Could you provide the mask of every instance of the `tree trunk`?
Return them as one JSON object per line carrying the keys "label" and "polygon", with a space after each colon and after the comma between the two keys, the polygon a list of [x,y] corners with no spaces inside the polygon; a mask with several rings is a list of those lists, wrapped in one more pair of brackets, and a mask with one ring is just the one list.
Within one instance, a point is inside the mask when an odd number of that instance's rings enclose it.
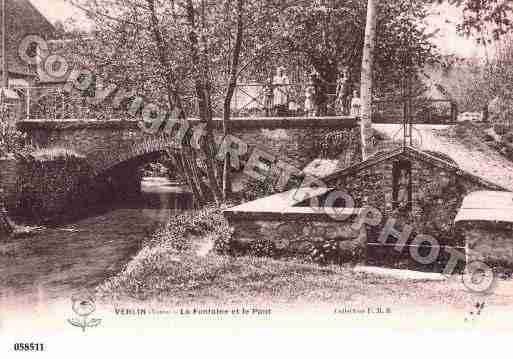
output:
{"label": "tree trunk", "polygon": [[361,91],[360,95],[361,101],[361,130],[362,156],[363,160],[367,159],[370,155],[372,150],[370,141],[372,136],[372,103],[373,81],[374,53],[376,38],[376,25],[377,13],[376,0],[368,0],[367,11],[367,16],[361,73]]}
{"label": "tree trunk", "polygon": [[187,0],[187,20],[190,27],[189,36],[189,42],[192,61],[196,70],[195,77],[195,88],[199,106],[200,118],[206,125],[205,129],[206,133],[204,144],[202,145],[206,158],[206,170],[210,188],[216,204],[220,204],[222,195],[218,185],[215,173],[215,147],[212,129],[212,114],[211,91],[211,84],[208,77],[209,71],[207,64],[207,57],[205,53],[200,53],[198,36],[196,32],[197,26],[193,0]]}
{"label": "tree trunk", "polygon": [[181,168],[182,173],[183,173],[186,180],[193,193],[193,195],[199,208],[205,203],[203,194],[201,191],[201,187],[197,185],[195,176],[193,173],[194,171],[192,167],[189,163],[187,154],[185,152],[186,148],[183,148],[177,157],[177,162]]}
{"label": "tree trunk", "polygon": [[[151,27],[159,53],[159,60],[164,70],[164,79],[166,86],[168,101],[170,110],[177,109],[181,119],[186,119],[181,97],[177,89],[176,83],[171,66],[166,55],[166,46],[159,28],[159,22],[156,13],[155,4],[155,0],[147,0],[148,7],[150,12],[151,20]],[[201,205],[206,202],[203,194],[201,188],[196,185],[201,181],[197,176],[196,162],[191,152],[189,140],[185,143],[182,143],[181,158],[183,172],[192,191],[198,203]]]}
{"label": "tree trunk", "polygon": [[[243,35],[243,10],[244,0],[238,0],[237,3],[238,18],[237,23],[237,30],[235,43],[230,66],[230,78],[224,101],[223,124],[223,135],[226,137],[230,132],[231,103],[236,88],[239,62]],[[229,193],[231,193],[230,168],[230,155],[228,151],[224,160],[223,169],[223,199],[226,200]]]}

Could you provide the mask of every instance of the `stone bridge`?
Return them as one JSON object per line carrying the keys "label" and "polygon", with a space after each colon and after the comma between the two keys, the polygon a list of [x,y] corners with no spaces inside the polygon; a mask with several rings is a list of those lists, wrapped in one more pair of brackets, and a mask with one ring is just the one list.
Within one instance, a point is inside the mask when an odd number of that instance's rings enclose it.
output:
{"label": "stone bridge", "polygon": [[[67,207],[79,207],[83,205],[83,199],[95,201],[129,198],[140,191],[140,166],[159,158],[165,151],[177,149],[176,130],[167,133],[149,134],[141,130],[136,121],[114,120],[107,121],[97,120],[65,120],[61,121],[41,120],[18,121],[18,128],[27,133],[33,144],[39,148],[53,149],[64,148],[77,154],[79,165],[68,165],[61,161],[55,161],[44,166],[27,167],[27,162],[10,159],[0,159],[0,196],[11,208],[16,207],[20,184],[26,183],[32,189],[31,196],[37,198],[37,203],[51,205],[45,212],[52,213],[65,212]],[[231,135],[248,146],[248,154],[256,147],[282,161],[301,170],[319,155],[322,140],[326,134],[338,130],[352,131],[359,140],[358,119],[350,117],[324,117],[322,118],[236,118],[231,121]],[[217,119],[213,121],[214,133],[218,141],[222,140],[222,121]],[[201,124],[200,120],[191,118],[188,122],[191,129]],[[176,123],[173,128],[181,128]]]}
{"label": "stone bridge", "polygon": [[[67,120],[61,121],[39,120],[28,120],[18,122],[18,128],[28,134],[34,145],[41,148],[50,148],[57,147],[70,149],[86,158],[94,173],[98,175],[120,165],[131,162],[145,163],[151,160],[154,156],[167,150],[175,148],[174,134],[149,134],[142,131],[136,121],[112,120],[107,121],[93,120]],[[319,142],[328,132],[344,129],[348,130],[355,129],[358,122],[356,118],[350,117],[293,118],[234,118],[231,123],[231,134],[252,147],[255,146],[298,168],[302,168],[317,156]],[[213,121],[215,136],[222,140],[222,121],[217,119]],[[190,118],[189,122],[191,129],[200,124],[199,120]]]}

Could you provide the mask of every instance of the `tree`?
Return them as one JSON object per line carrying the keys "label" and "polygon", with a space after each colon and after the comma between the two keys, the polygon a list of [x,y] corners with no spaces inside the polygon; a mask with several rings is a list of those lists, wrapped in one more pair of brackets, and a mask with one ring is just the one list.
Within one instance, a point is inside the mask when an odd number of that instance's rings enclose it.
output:
{"label": "tree", "polygon": [[472,35],[480,42],[486,42],[490,43],[494,40],[498,40],[505,35],[513,31],[513,5],[510,1],[504,0],[500,1],[496,0],[462,0],[456,3],[463,9],[464,18],[462,22],[458,27],[459,31],[467,35]]}
{"label": "tree", "polygon": [[[493,43],[497,50],[491,60],[487,58],[487,63],[483,66],[473,66],[471,73],[458,79],[456,75],[449,89],[455,94],[463,105],[475,111],[485,108],[488,110],[488,105],[490,100],[501,103],[502,110],[493,111],[492,120],[495,115],[504,121],[508,118],[512,119],[513,107],[513,90],[509,85],[513,79],[512,56],[513,16],[513,5],[511,1],[485,0],[463,0],[456,3],[463,10],[463,19],[457,28],[461,34],[474,37],[478,43],[486,47]],[[453,72],[457,71],[458,67],[452,68]],[[470,77],[473,81],[469,84]]]}
{"label": "tree", "polygon": [[376,38],[376,28],[377,10],[375,0],[368,0],[367,11],[367,15],[363,56],[361,69],[361,92],[360,96],[361,100],[361,125],[362,157],[364,161],[370,155],[370,151],[369,147],[372,134],[372,110],[373,80],[374,56]]}
{"label": "tree", "polygon": [[[229,78],[224,101],[223,114],[223,134],[225,137],[230,134],[231,104],[237,83],[240,57],[243,39],[243,35],[244,21],[243,17],[244,9],[244,0],[237,0],[237,23],[236,28],[235,43],[229,65]],[[223,197],[226,201],[227,195],[231,192],[230,171],[230,153],[226,153],[223,166]]]}
{"label": "tree", "polygon": [[[197,114],[205,126],[205,134],[200,151],[187,145],[180,154],[182,166],[197,198],[207,199],[204,192],[208,192],[217,203],[229,193],[229,155],[225,160],[222,171],[214,159],[216,145],[212,131],[213,115],[223,114],[223,135],[228,135],[230,130],[231,105],[237,83],[241,78],[262,81],[268,78],[270,69],[280,64],[302,64],[317,69],[325,83],[335,83],[341,65],[350,65],[355,86],[359,81],[359,70],[363,54],[365,11],[365,0],[344,1],[340,0],[228,0],[209,2],[202,0],[93,0],[73,0],[96,24],[93,45],[83,48],[83,55],[89,58],[103,85],[113,83],[119,88],[131,90],[131,94],[116,93],[112,94],[114,104],[123,103],[122,109],[127,110],[135,93],[142,96],[146,102],[158,102],[166,117],[173,110],[183,119]],[[418,11],[415,18],[403,17],[406,24],[398,27],[395,20],[411,6],[420,7],[425,3],[420,0],[396,0],[380,3],[376,23],[377,35],[374,74],[374,94],[396,83],[400,64],[394,60],[401,57],[403,42],[399,41],[404,32],[412,32],[411,48],[419,55],[414,57],[422,64],[433,50],[420,23],[425,13]],[[201,174],[204,169],[206,182]],[[381,55],[382,44],[385,56]]]}
{"label": "tree", "polygon": [[[269,52],[270,62],[276,64],[285,64],[293,67],[299,64],[306,69],[315,69],[326,84],[334,84],[339,76],[339,71],[344,67],[349,68],[350,80],[354,88],[358,88],[360,79],[366,19],[367,0],[342,1],[338,0],[288,0],[277,3],[270,1],[258,11],[266,15],[274,25],[270,28],[275,32],[271,35],[264,34],[256,39],[269,42],[268,37],[273,36],[280,41],[276,50]],[[423,63],[436,60],[437,50],[430,40],[431,34],[423,22],[428,15],[427,8],[429,1],[415,0],[392,0],[377,3],[376,34],[376,44],[374,74],[375,85],[374,92],[377,97],[394,87],[400,87],[401,83],[400,68],[402,64],[406,36],[409,40],[408,51],[422,67]],[[326,86],[326,90],[334,91],[333,86]]]}
{"label": "tree", "polygon": [[[259,4],[242,0],[227,0],[220,2],[207,2],[203,0],[166,1],[158,0],[129,0],[121,3],[115,0],[102,0],[98,1],[76,0],[75,4],[86,12],[96,24],[95,41],[102,50],[88,51],[103,82],[115,84],[153,101],[166,102],[165,112],[176,111],[183,120],[194,114],[198,115],[204,126],[205,134],[201,142],[201,150],[197,151],[188,144],[182,159],[183,170],[187,172],[186,178],[191,178],[191,185],[197,197],[203,198],[202,189],[206,184],[213,199],[218,203],[227,197],[229,190],[229,155],[225,160],[223,168],[219,167],[215,159],[217,151],[213,133],[213,115],[223,111],[223,134],[228,135],[230,130],[231,104],[237,83],[243,68],[247,68],[248,64],[241,64],[241,54],[252,54],[247,56],[249,63],[258,52],[250,50],[244,43],[248,36],[245,30],[252,22],[253,11]],[[202,168],[206,174],[206,183],[201,178]],[[201,160],[201,169],[195,165]]]}

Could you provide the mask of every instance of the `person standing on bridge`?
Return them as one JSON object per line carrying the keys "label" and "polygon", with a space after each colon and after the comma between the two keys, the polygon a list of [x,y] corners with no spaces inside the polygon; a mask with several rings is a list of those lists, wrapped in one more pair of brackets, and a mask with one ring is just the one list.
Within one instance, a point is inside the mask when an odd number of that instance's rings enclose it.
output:
{"label": "person standing on bridge", "polygon": [[285,73],[285,68],[281,66],[277,68],[277,73],[273,80],[273,84],[274,92],[273,90],[274,104],[274,108],[276,115],[281,116],[285,116],[288,110],[289,92],[290,82],[288,77]]}
{"label": "person standing on bridge", "polygon": [[315,92],[314,78],[313,74],[309,74],[309,81],[306,86],[305,91],[305,96],[304,111],[306,116],[309,117],[314,117],[316,112],[314,100]]}
{"label": "person standing on bridge", "polygon": [[343,115],[347,115],[349,113],[348,108],[348,99],[350,96],[349,75],[349,71],[348,67],[344,66],[340,71],[340,75],[337,81],[336,98],[336,110],[337,114]]}
{"label": "person standing on bridge", "polygon": [[351,101],[351,105],[350,114],[352,116],[358,117],[360,116],[361,108],[361,100],[357,89],[353,91],[353,96]]}
{"label": "person standing on bridge", "polygon": [[328,100],[326,92],[327,88],[326,87],[327,83],[321,76],[318,71],[314,69],[313,72],[313,82],[315,90],[314,100],[315,108],[315,116],[325,116],[327,112],[327,104]]}

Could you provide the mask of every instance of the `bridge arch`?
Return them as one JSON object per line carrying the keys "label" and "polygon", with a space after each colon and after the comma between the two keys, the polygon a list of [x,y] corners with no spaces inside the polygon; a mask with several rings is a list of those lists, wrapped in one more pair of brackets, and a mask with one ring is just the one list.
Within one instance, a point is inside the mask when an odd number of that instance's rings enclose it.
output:
{"label": "bridge arch", "polygon": [[155,135],[129,141],[121,146],[117,147],[116,151],[112,151],[101,149],[95,150],[86,154],[86,158],[92,169],[94,175],[97,176],[123,164],[136,163],[141,164],[156,159],[163,154],[176,151],[177,147],[173,145],[173,141],[169,136],[163,135]]}

